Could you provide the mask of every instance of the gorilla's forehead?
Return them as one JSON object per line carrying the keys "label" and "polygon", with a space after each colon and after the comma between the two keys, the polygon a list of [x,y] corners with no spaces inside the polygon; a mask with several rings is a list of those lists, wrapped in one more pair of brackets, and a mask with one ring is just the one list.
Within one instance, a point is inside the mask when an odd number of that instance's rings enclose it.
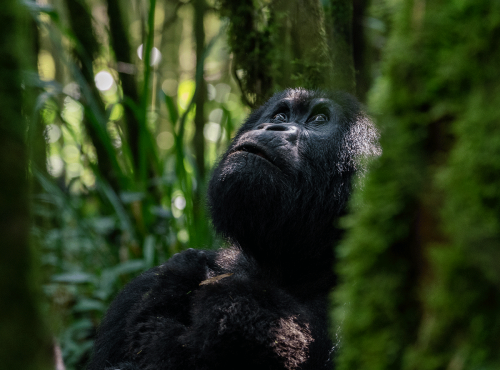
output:
{"label": "gorilla's forehead", "polygon": [[324,91],[312,90],[307,90],[300,88],[296,89],[291,89],[285,90],[283,95],[278,98],[278,101],[285,102],[291,107],[301,110],[305,110],[319,104],[323,104],[332,106],[336,105],[335,100]]}
{"label": "gorilla's forehead", "polygon": [[333,100],[318,93],[318,94],[312,91],[293,89],[295,90],[286,90],[287,94],[276,99],[273,105],[268,106],[265,112],[270,115],[275,111],[280,111],[284,109],[294,114],[308,114],[316,108],[320,107],[324,108],[323,111],[330,111],[331,116],[340,108]]}
{"label": "gorilla's forehead", "polygon": [[294,89],[289,89],[285,90],[282,99],[292,101],[296,104],[308,104],[312,101],[316,99],[326,99],[330,100],[328,96],[326,96],[325,92],[321,91],[313,90],[308,90],[301,88]]}
{"label": "gorilla's forehead", "polygon": [[346,93],[336,90],[308,90],[301,88],[294,88],[278,92],[274,95],[263,105],[252,112],[246,122],[240,128],[239,133],[249,130],[258,123],[267,122],[278,113],[285,113],[290,122],[294,121],[298,122],[317,114],[326,114],[331,122],[353,122],[360,111],[359,103],[353,97]]}
{"label": "gorilla's forehead", "polygon": [[335,103],[330,99],[326,98],[315,98],[307,100],[298,100],[292,97],[288,97],[282,100],[283,101],[289,103],[291,106],[301,108],[305,108],[313,106],[320,104],[331,104]]}
{"label": "gorilla's forehead", "polygon": [[291,89],[285,90],[285,99],[297,101],[305,100],[309,100],[314,96],[314,92],[300,88],[296,89]]}
{"label": "gorilla's forehead", "polygon": [[316,110],[321,107],[323,112],[328,111],[330,117],[336,116],[336,112],[338,109],[337,105],[331,100],[327,98],[297,99],[293,97],[288,97],[276,102],[274,106],[268,108],[265,113],[264,116],[275,113],[275,111],[287,111],[294,116],[299,115],[309,115],[312,111]]}

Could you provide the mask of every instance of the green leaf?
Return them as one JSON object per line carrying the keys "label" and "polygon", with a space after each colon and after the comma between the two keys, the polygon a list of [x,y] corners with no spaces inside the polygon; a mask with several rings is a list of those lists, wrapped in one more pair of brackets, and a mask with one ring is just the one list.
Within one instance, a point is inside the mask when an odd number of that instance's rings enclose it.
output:
{"label": "green leaf", "polygon": [[69,283],[77,284],[86,283],[91,283],[95,281],[95,277],[92,275],[87,273],[81,272],[73,272],[69,273],[65,273],[52,276],[52,281],[56,282]]}
{"label": "green leaf", "polygon": [[114,268],[115,273],[119,275],[127,274],[131,273],[135,273],[146,269],[146,265],[144,260],[140,259],[136,259],[132,260],[129,260],[122,263],[121,263]]}
{"label": "green leaf", "polygon": [[95,311],[104,312],[106,309],[106,305],[103,304],[103,302],[97,300],[83,298],[83,299],[79,300],[77,304],[73,307],[73,311],[76,312],[80,312]]}

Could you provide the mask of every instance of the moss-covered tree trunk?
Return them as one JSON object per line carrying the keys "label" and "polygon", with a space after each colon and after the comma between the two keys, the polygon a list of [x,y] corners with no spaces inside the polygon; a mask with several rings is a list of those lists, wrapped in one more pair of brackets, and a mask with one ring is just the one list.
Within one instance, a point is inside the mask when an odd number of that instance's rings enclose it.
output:
{"label": "moss-covered tree trunk", "polygon": [[32,27],[21,6],[21,2],[14,0],[4,0],[0,14],[0,175],[0,231],[2,248],[0,262],[0,368],[5,369],[48,369],[50,365],[51,345],[45,333],[37,303],[35,284],[29,244],[30,226],[28,168],[28,151],[25,138],[27,132],[26,121],[22,114],[23,106],[22,69],[30,67],[30,50],[31,44],[26,33]]}
{"label": "moss-covered tree trunk", "polygon": [[[334,72],[341,70],[334,63],[333,57],[340,48],[340,40],[333,41],[332,46],[336,49],[330,49],[326,29],[325,15],[320,0],[272,0],[271,9],[273,16],[274,45],[271,54],[274,66],[273,77],[276,88],[293,87],[299,86],[307,88],[331,88],[334,83],[340,88],[349,91],[353,91],[347,87],[354,83],[354,79]],[[351,65],[346,68],[352,68],[352,51],[351,54]],[[344,0],[338,0],[347,4],[349,2]],[[347,77],[348,82],[343,81]]]}
{"label": "moss-covered tree trunk", "polygon": [[371,84],[371,61],[372,63],[371,53],[368,48],[369,43],[365,29],[365,21],[370,0],[353,0],[352,23],[352,49],[354,69],[356,85],[356,95],[359,100],[364,103],[366,100],[366,96]]}
{"label": "moss-covered tree trunk", "polygon": [[[340,89],[351,92],[355,92],[354,68],[353,68],[351,27],[352,19],[352,8],[350,0],[333,0],[326,18],[322,3],[318,0],[273,0],[269,2],[248,0],[239,1],[231,0],[222,0],[222,14],[229,18],[229,42],[233,56],[233,70],[235,78],[239,81],[244,100],[251,106],[256,106],[267,100],[275,91],[290,87],[320,88],[327,89]],[[336,12],[340,8],[342,13]]]}
{"label": "moss-covered tree trunk", "polygon": [[336,88],[352,93],[356,92],[356,83],[354,71],[353,46],[353,1],[339,0],[329,0],[325,8],[326,12],[326,23],[327,37],[332,64],[332,83],[334,83]]}
{"label": "moss-covered tree trunk", "polygon": [[394,17],[392,34],[385,51],[382,76],[371,92],[371,108],[379,113],[378,121],[382,129],[383,154],[366,180],[364,192],[357,195],[361,205],[346,222],[350,229],[339,251],[338,270],[341,276],[341,285],[336,294],[336,319],[341,328],[341,347],[338,359],[339,369],[409,369],[500,369],[500,359],[500,155],[500,3],[486,0],[432,1],[415,0],[401,3]]}

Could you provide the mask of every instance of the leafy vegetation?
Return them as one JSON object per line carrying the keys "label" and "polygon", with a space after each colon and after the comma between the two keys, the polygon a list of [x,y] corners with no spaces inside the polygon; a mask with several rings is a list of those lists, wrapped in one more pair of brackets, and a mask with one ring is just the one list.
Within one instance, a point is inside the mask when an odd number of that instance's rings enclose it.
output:
{"label": "leafy vegetation", "polygon": [[[362,101],[371,86],[368,105],[381,127],[383,152],[352,203],[352,214],[343,220],[348,235],[338,248],[340,285],[335,294],[334,326],[340,328],[339,369],[499,369],[499,277],[497,265],[500,224],[498,103],[499,3],[482,0],[424,1],[376,0],[370,1],[196,0],[29,0],[24,3],[31,13],[32,24],[6,21],[1,24],[23,27],[24,35],[12,28],[2,34],[3,67],[11,62],[9,50],[27,50],[24,66],[16,62],[1,71],[3,84],[17,89],[2,91],[2,114],[22,109],[24,120],[17,126],[16,118],[5,119],[16,136],[27,127],[32,185],[32,245],[43,266],[40,275],[28,275],[28,265],[21,265],[30,279],[43,281],[45,312],[69,370],[83,367],[88,358],[96,327],[113,297],[133,276],[187,248],[211,248],[220,245],[207,220],[203,201],[208,173],[250,108],[280,88],[291,86],[321,87],[340,86],[357,93]],[[9,0],[2,17],[18,17]],[[27,218],[26,199],[21,198],[19,211]],[[32,72],[24,74],[19,91],[19,67]],[[13,205],[1,208],[14,218]],[[19,182],[19,194],[26,194],[25,183]],[[23,170],[24,154],[15,158]],[[36,65],[28,59],[32,51],[37,57]],[[18,317],[37,317],[20,310]],[[6,144],[4,160],[12,158]],[[27,244],[19,240],[20,254]]]}
{"label": "leafy vegetation", "polygon": [[[32,170],[36,183],[34,198],[34,236],[42,251],[43,269],[47,282],[44,286],[53,326],[61,344],[66,366],[71,369],[83,365],[88,356],[96,326],[116,292],[132,277],[148,268],[163,262],[173,254],[189,247],[211,248],[216,240],[205,216],[202,196],[205,186],[204,172],[214,163],[248,110],[241,104],[227,70],[230,62],[224,41],[224,23],[214,16],[206,15],[207,44],[194,64],[192,58],[193,8],[188,4],[150,1],[150,8],[141,2],[132,3],[138,13],[127,12],[119,25],[107,18],[103,8],[106,4],[71,1],[54,5],[29,4],[40,33],[40,49],[38,53],[39,78],[35,75],[32,82],[40,90],[34,114],[38,118],[31,128],[33,142],[44,140],[35,134],[43,131],[48,145],[33,153]],[[196,71],[204,71],[207,91],[201,102],[204,127],[204,168],[200,168],[192,142],[195,132],[196,102]],[[122,31],[123,42],[137,50],[126,63],[117,58],[120,40],[111,49],[110,38],[120,36],[116,31]],[[109,1],[107,6],[119,12],[125,8],[125,4]],[[177,48],[177,59],[161,54]],[[173,29],[170,35],[164,35],[164,29]],[[153,50],[149,53],[141,53],[141,49]]]}

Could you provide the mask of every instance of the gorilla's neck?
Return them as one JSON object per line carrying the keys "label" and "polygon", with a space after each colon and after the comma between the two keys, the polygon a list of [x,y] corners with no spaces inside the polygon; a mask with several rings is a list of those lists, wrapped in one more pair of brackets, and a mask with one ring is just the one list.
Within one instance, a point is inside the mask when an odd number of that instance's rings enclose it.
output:
{"label": "gorilla's neck", "polygon": [[278,172],[264,171],[259,167],[222,160],[215,170],[208,189],[209,203],[213,224],[217,232],[239,247],[258,270],[269,279],[284,287],[306,286],[310,289],[330,289],[334,282],[333,268],[334,260],[333,250],[335,243],[340,239],[341,231],[335,227],[339,218],[343,213],[350,191],[350,174],[334,177],[330,173],[317,169],[315,173],[324,174],[315,177],[311,174],[287,177]]}
{"label": "gorilla's neck", "polygon": [[307,294],[315,294],[329,291],[335,283],[335,277],[333,272],[334,258],[334,246],[341,236],[342,231],[333,227],[333,221],[320,226],[303,224],[280,225],[280,228],[264,227],[268,232],[260,230],[249,230],[244,234],[232,239],[242,250],[245,255],[254,260],[262,274],[284,288],[290,287],[297,291],[298,287],[304,287]]}

